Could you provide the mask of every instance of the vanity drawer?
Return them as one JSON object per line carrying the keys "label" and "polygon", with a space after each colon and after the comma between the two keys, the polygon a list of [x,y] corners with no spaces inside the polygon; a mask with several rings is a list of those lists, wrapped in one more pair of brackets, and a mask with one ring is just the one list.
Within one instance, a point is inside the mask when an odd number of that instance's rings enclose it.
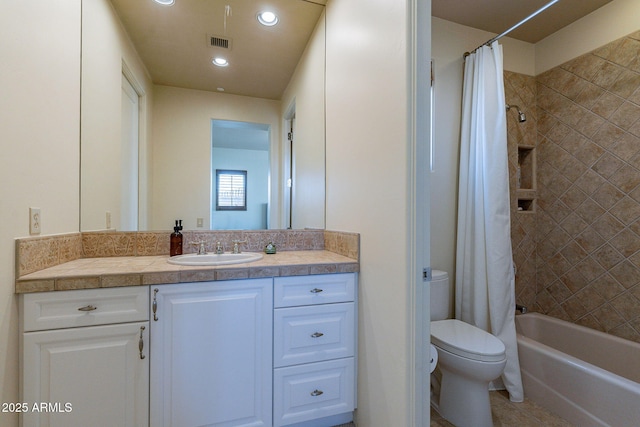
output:
{"label": "vanity drawer", "polygon": [[286,308],[274,310],[274,366],[279,367],[353,356],[355,343],[355,314],[354,303],[340,303],[323,305]]}
{"label": "vanity drawer", "polygon": [[138,321],[145,321],[149,319],[149,295],[148,287],[121,287],[113,288],[61,291],[27,294],[23,295],[22,306],[23,332],[109,324]]}
{"label": "vanity drawer", "polygon": [[274,280],[274,307],[285,307],[309,305],[355,301],[355,274],[351,273],[333,274],[305,276],[277,277]]}
{"label": "vanity drawer", "polygon": [[274,369],[274,426],[282,426],[353,411],[355,406],[355,397],[354,358],[348,358],[289,367]]}

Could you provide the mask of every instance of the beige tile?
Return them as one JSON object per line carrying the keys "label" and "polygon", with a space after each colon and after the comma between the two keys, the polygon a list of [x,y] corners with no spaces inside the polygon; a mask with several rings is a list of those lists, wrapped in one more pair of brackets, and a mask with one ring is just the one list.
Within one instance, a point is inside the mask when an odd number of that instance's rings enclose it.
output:
{"label": "beige tile", "polygon": [[249,278],[276,277],[280,275],[280,267],[250,267],[249,270]]}
{"label": "beige tile", "polygon": [[106,275],[101,277],[101,287],[115,287],[134,286],[138,286],[142,285],[142,276],[138,274],[119,274],[115,275]]}
{"label": "beige tile", "polygon": [[91,289],[100,287],[100,277],[82,277],[78,278],[64,278],[55,280],[55,290],[59,291],[62,290],[85,289]]}
{"label": "beige tile", "polygon": [[617,203],[624,198],[624,193],[621,191],[614,185],[609,182],[605,182],[596,192],[591,195],[592,199],[600,205],[603,209],[608,210]]}
{"label": "beige tile", "polygon": [[301,265],[297,266],[284,266],[280,268],[280,275],[283,276],[288,276],[309,275],[310,273],[309,266],[307,265]]}
{"label": "beige tile", "polygon": [[628,322],[610,330],[609,333],[613,335],[617,336],[621,338],[637,342],[640,342],[640,336],[637,330],[630,325]]}
{"label": "beige tile", "polygon": [[613,155],[609,153],[606,153],[590,168],[606,179],[613,175],[624,163],[622,160]]}
{"label": "beige tile", "polygon": [[608,302],[592,312],[592,314],[603,327],[605,331],[611,330],[619,326],[624,323],[624,320],[612,306]]}
{"label": "beige tile", "polygon": [[15,290],[18,293],[23,293],[40,292],[51,291],[55,290],[55,281],[52,279],[48,280],[31,280],[19,281],[16,283]]}
{"label": "beige tile", "polygon": [[[494,427],[511,427],[515,426],[528,427],[550,426],[561,427],[571,427],[572,425],[566,421],[526,398],[525,397],[524,402],[515,403],[509,401],[507,393],[503,391],[492,391],[490,397],[493,423]],[[431,427],[453,427],[453,425],[444,419],[431,407],[430,423]]]}
{"label": "beige tile", "polygon": [[636,297],[630,292],[625,292],[609,302],[612,306],[620,315],[625,321],[628,321],[637,317],[638,317],[637,307],[640,305],[640,300]]}
{"label": "beige tile", "polygon": [[592,283],[591,287],[607,301],[609,301],[616,297],[625,291],[625,288],[619,283],[615,279],[612,275],[608,274],[604,274]]}
{"label": "beige tile", "polygon": [[[614,185],[621,191],[624,193],[629,193],[639,185],[640,185],[640,171],[629,165],[624,166],[612,176],[610,182]],[[625,199],[619,201],[618,203],[624,201],[631,204],[638,203],[627,196]],[[629,206],[625,206],[625,208],[632,208],[630,204]]]}
{"label": "beige tile", "polygon": [[601,65],[599,70],[590,81],[595,84],[605,89],[609,89],[615,82],[624,69],[620,66],[609,62],[603,62]]}
{"label": "beige tile", "polygon": [[582,176],[575,181],[575,185],[576,185],[588,195],[593,194],[606,180],[593,170],[587,170]]}
{"label": "beige tile", "polygon": [[163,272],[161,273],[146,273],[142,274],[142,284],[145,285],[166,284],[169,283],[180,283],[180,272]]}
{"label": "beige tile", "polygon": [[594,113],[603,118],[608,119],[612,116],[621,105],[626,101],[621,97],[609,92],[604,92],[594,103],[591,109]]}
{"label": "beige tile", "polygon": [[630,102],[625,102],[614,112],[610,119],[613,124],[625,130],[629,129],[637,122],[640,115],[640,107]]}
{"label": "beige tile", "polygon": [[624,130],[615,125],[611,123],[607,122],[595,133],[591,139],[597,144],[606,149],[613,145],[625,132]]}
{"label": "beige tile", "polygon": [[[586,310],[586,312],[590,312],[605,303],[606,301],[596,290],[594,286],[588,285],[580,291],[575,294],[575,296]],[[580,317],[584,317],[585,312]]]}
{"label": "beige tile", "polygon": [[224,268],[216,271],[216,280],[228,280],[245,279],[249,279],[249,270],[244,268]]}
{"label": "beige tile", "polygon": [[588,81],[592,79],[601,69],[605,62],[603,58],[591,54],[587,54],[579,57],[566,63],[561,65],[561,67]]}
{"label": "beige tile", "polygon": [[561,281],[572,294],[574,294],[580,291],[587,285],[588,279],[584,277],[580,271],[576,268],[572,268],[561,276]]}
{"label": "beige tile", "polygon": [[585,85],[582,91],[575,100],[579,104],[591,110],[598,100],[605,92],[605,90],[585,80]]}
{"label": "beige tile", "polygon": [[625,229],[618,234],[609,241],[609,244],[615,248],[624,258],[630,257],[631,256],[640,250],[640,238],[634,233],[628,229]]}
{"label": "beige tile", "polygon": [[624,67],[628,67],[636,61],[638,56],[638,51],[640,51],[640,41],[632,38],[624,38],[614,45],[615,47],[610,53],[607,58],[611,61]]}
{"label": "beige tile", "polygon": [[596,220],[592,225],[593,229],[601,236],[606,240],[609,240],[624,229],[624,224],[622,223],[612,215],[608,213],[605,213]]}

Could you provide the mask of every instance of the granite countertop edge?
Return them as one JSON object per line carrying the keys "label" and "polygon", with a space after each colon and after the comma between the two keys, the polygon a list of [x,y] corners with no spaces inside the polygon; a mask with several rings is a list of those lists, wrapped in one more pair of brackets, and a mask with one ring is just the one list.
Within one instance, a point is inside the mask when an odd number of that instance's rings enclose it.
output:
{"label": "granite countertop edge", "polygon": [[15,293],[20,294],[27,293],[87,289],[184,283],[289,276],[344,273],[359,272],[359,261],[327,250],[307,250],[305,251],[282,251],[275,254],[265,254],[262,259],[248,263],[212,266],[184,266],[167,263],[169,256],[150,256],[83,258],[16,278]]}

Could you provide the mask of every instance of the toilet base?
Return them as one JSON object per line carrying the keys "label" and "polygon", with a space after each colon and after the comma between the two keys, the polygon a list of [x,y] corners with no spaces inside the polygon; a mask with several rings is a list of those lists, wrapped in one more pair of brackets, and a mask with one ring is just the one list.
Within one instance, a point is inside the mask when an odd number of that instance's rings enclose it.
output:
{"label": "toilet base", "polygon": [[471,381],[459,375],[447,371],[441,367],[442,371],[442,376],[440,389],[440,393],[436,410],[447,420],[457,427],[493,427],[488,387],[488,383],[479,381]]}

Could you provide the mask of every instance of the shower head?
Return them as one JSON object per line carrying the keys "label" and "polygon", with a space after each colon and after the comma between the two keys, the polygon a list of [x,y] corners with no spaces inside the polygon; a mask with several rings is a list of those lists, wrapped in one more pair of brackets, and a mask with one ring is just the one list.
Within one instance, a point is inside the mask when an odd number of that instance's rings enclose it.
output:
{"label": "shower head", "polygon": [[520,110],[519,106],[506,104],[506,109],[508,112],[511,108],[515,108],[517,110],[518,114],[518,121],[521,123],[526,121],[526,115]]}

